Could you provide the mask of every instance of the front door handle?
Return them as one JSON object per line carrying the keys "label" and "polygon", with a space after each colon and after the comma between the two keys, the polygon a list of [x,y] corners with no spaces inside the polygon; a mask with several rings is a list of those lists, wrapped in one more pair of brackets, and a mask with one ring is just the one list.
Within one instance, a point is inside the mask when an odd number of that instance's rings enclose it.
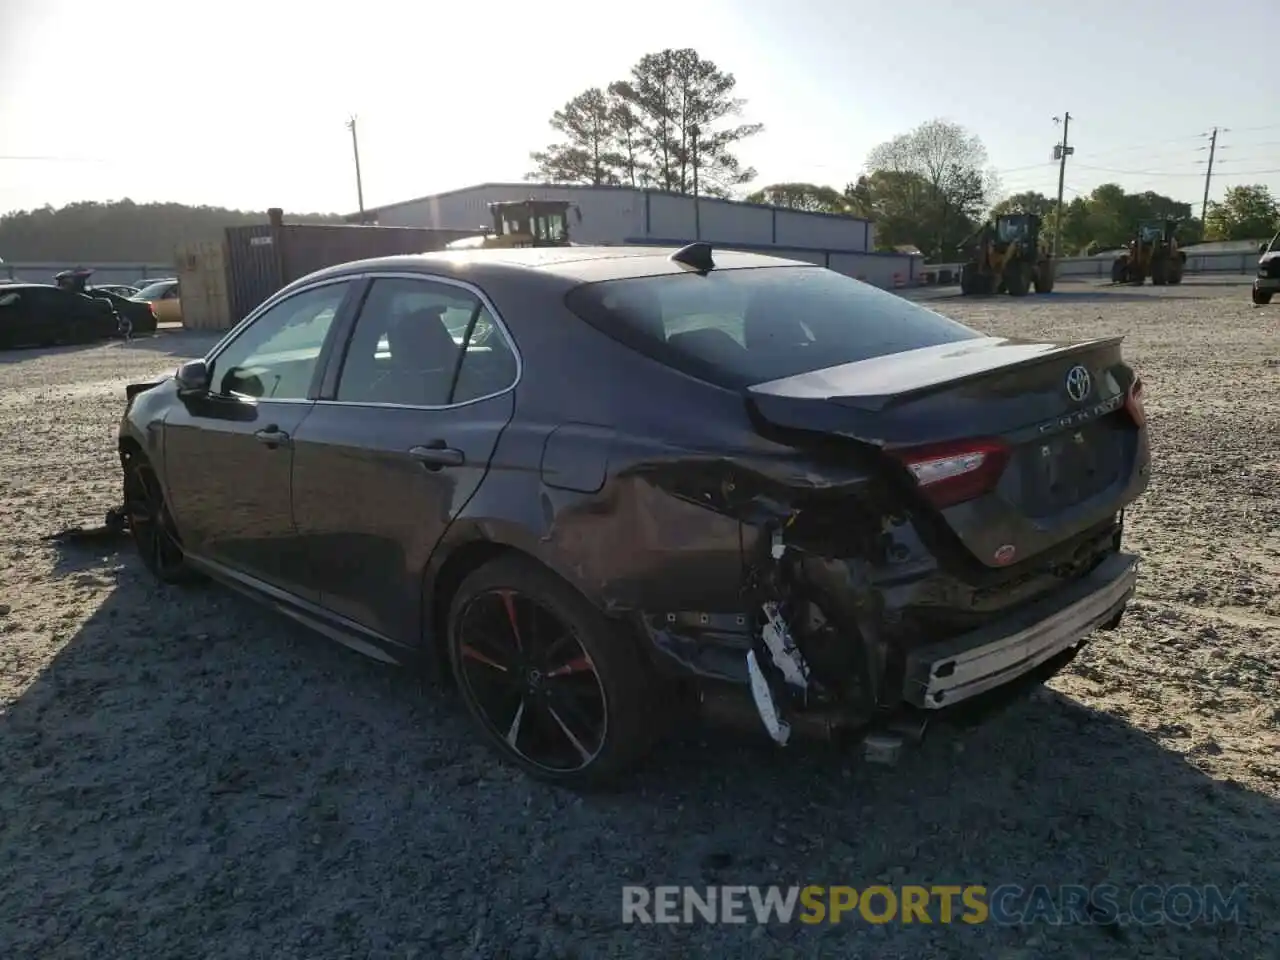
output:
{"label": "front door handle", "polygon": [[446,447],[444,440],[435,440],[428,444],[413,447],[408,451],[409,455],[424,465],[427,469],[436,470],[446,466],[462,466],[466,460],[462,451],[454,448]]}
{"label": "front door handle", "polygon": [[281,430],[275,424],[254,432],[255,439],[271,448],[275,448],[288,443],[290,438],[288,433]]}

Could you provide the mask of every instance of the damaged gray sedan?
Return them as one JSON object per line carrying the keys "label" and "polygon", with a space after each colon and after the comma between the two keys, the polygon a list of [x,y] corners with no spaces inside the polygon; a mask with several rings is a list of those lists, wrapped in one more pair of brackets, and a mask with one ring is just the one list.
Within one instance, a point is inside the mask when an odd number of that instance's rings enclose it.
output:
{"label": "damaged gray sedan", "polygon": [[890,293],[813,265],[695,245],[679,249],[585,247],[470,251],[368,260],[325,269],[295,282],[268,300],[209,352],[160,382],[131,385],[119,436],[127,524],[147,567],[165,583],[208,575],[384,662],[420,662],[455,683],[482,733],[497,751],[539,778],[579,785],[615,776],[641,759],[679,708],[738,705],[763,734],[785,744],[794,733],[852,733],[885,750],[925,716],[1053,673],[1098,629],[1117,625],[1134,590],[1138,560],[1121,549],[1123,511],[1148,485],[1149,453],[1141,384],[1115,338],[1063,345],[989,337]]}

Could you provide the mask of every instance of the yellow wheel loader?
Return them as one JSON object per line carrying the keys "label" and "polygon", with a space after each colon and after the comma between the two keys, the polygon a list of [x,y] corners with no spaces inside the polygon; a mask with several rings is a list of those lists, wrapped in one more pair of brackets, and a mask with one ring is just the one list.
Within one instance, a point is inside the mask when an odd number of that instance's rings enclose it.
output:
{"label": "yellow wheel loader", "polygon": [[482,228],[482,232],[475,236],[463,238],[447,244],[446,249],[458,249],[571,246],[568,218],[568,213],[571,208],[575,211],[577,221],[581,222],[581,213],[575,204],[561,200],[530,200],[496,202],[488,204],[493,226]]}
{"label": "yellow wheel loader", "polygon": [[1178,221],[1170,219],[1140,221],[1134,236],[1127,244],[1124,252],[1113,261],[1111,276],[1113,282],[1141,285],[1149,276],[1153,285],[1178,284],[1182,282],[1187,256],[1179,247],[1176,236]]}
{"label": "yellow wheel loader", "polygon": [[1013,296],[1026,296],[1033,288],[1038,295],[1051,292],[1054,285],[1054,261],[1040,245],[1041,218],[1034,214],[1009,214],[984,224],[960,245],[959,249],[969,252],[969,259],[962,265],[960,282],[962,295],[975,295],[1008,293]]}

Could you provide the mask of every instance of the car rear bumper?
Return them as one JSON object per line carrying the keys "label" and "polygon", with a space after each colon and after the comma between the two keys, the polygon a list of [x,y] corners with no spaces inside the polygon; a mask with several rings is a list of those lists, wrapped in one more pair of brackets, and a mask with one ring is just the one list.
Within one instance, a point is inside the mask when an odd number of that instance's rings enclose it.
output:
{"label": "car rear bumper", "polygon": [[1280,277],[1256,277],[1254,281],[1254,290],[1261,290],[1280,291]]}
{"label": "car rear bumper", "polygon": [[907,657],[902,696],[906,704],[936,711],[1011,682],[1084,640],[1091,632],[1119,617],[1134,593],[1140,560],[1133,554],[1116,553],[1067,589],[1034,603],[997,622],[946,641],[914,648]]}

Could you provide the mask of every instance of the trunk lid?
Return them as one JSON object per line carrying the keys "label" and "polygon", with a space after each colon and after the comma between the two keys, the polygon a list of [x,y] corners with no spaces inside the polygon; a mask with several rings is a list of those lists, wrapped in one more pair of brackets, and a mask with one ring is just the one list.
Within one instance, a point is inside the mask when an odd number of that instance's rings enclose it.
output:
{"label": "trunk lid", "polygon": [[814,371],[753,386],[747,394],[758,420],[781,430],[843,436],[877,448],[924,509],[986,566],[1007,566],[1032,557],[1077,534],[1133,501],[1146,485],[1148,454],[1137,378],[1121,356],[1121,337],[1066,344],[1023,341],[986,337],[903,352]]}

